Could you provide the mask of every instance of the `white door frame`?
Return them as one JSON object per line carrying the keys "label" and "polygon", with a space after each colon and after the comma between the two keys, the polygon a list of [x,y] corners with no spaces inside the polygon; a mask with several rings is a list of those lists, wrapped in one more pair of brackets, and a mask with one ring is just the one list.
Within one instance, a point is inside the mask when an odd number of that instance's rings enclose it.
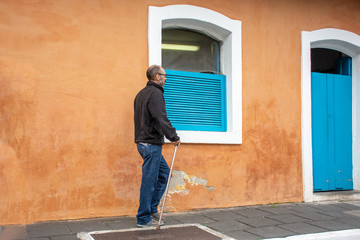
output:
{"label": "white door frame", "polygon": [[313,184],[312,134],[311,123],[311,48],[324,48],[336,50],[344,53],[352,57],[352,109],[353,161],[353,186],[354,190],[360,190],[360,137],[360,127],[357,123],[357,120],[360,121],[360,36],[354,33],[348,31],[337,29],[328,28],[308,32],[303,30],[301,38],[302,42],[301,69],[301,102],[302,106],[301,110],[302,146],[303,185],[303,194],[305,203],[314,201]]}

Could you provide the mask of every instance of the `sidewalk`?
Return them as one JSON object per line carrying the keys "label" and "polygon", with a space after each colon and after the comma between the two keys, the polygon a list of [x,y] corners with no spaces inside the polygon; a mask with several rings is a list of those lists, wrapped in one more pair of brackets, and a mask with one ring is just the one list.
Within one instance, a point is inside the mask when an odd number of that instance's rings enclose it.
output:
{"label": "sidewalk", "polygon": [[[164,214],[166,221],[166,225],[171,225],[187,223],[198,223],[224,234],[235,239],[244,240],[285,237],[303,234],[316,233],[352,229],[360,229],[360,201],[335,201],[333,202],[276,204],[277,205],[262,205],[210,210],[195,211],[178,213],[170,213]],[[116,230],[132,228],[136,227],[136,217],[114,217],[112,218],[103,218],[36,223],[24,226],[1,226],[0,240],[77,240],[76,234],[80,232],[86,232],[104,230]]]}

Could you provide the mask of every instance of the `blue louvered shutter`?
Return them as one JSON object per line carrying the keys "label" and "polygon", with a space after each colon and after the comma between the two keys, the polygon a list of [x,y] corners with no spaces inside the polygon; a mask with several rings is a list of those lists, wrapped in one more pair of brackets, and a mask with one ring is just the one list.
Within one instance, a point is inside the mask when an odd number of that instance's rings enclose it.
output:
{"label": "blue louvered shutter", "polygon": [[164,92],[167,114],[173,126],[178,130],[205,131],[215,131],[224,132],[227,130],[226,111],[226,76],[222,75],[189,72],[170,70],[166,70],[167,80],[164,88],[165,92]]}

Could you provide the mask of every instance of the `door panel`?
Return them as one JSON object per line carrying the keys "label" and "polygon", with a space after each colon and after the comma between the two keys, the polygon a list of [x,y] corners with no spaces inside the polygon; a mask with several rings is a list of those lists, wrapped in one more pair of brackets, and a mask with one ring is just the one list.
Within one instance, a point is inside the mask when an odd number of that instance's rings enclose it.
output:
{"label": "door panel", "polygon": [[312,131],[313,153],[313,169],[314,191],[345,190],[353,189],[352,180],[352,107],[351,76],[330,74],[312,73]]}
{"label": "door panel", "polygon": [[327,97],[327,86],[326,75],[316,73],[312,73],[312,79],[311,83],[312,93],[312,134],[313,156],[313,161],[314,191],[328,190],[329,188],[328,174],[329,170],[328,141],[328,127],[327,120],[328,116]]}
{"label": "door panel", "polygon": [[352,174],[353,169],[352,166],[352,96],[351,77],[343,75],[334,75],[334,112],[336,113],[334,117],[334,125],[336,126],[334,130],[335,138],[335,147],[334,151],[335,157],[335,190],[344,189],[353,189]]}

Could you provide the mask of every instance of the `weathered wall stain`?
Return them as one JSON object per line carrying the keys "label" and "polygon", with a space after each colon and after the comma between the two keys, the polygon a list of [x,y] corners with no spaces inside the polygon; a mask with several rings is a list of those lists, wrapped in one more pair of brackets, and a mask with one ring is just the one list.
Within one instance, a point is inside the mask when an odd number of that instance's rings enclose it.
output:
{"label": "weathered wall stain", "polygon": [[27,141],[29,141],[29,136],[27,135],[26,126],[34,121],[35,102],[34,101],[34,86],[37,75],[36,71],[29,66],[23,66],[18,64],[9,58],[0,55],[0,134],[0,138],[14,148],[16,153],[20,154],[20,148]]}
{"label": "weathered wall stain", "polygon": [[[275,99],[271,99],[268,103],[263,104],[258,101],[253,102],[253,114],[252,129],[244,132],[244,138],[246,138],[249,144],[246,144],[244,151],[248,152],[249,156],[253,160],[252,164],[248,164],[245,171],[247,178],[246,185],[248,190],[244,196],[246,200],[254,199],[254,194],[265,194],[267,196],[271,195],[276,198],[271,201],[276,201],[278,194],[290,196],[294,194],[302,195],[302,188],[294,189],[289,189],[287,184],[297,184],[297,179],[292,177],[301,174],[301,157],[298,153],[300,152],[300,142],[297,137],[300,133],[300,129],[296,128],[296,117],[293,122],[285,123],[293,126],[289,133],[283,128],[283,123],[278,119],[282,114],[281,109]],[[276,184],[277,188],[270,187]]]}
{"label": "weathered wall stain", "polygon": [[[38,77],[36,70],[27,65],[18,64],[9,57],[0,56],[0,184],[1,188],[0,195],[1,202],[0,206],[1,218],[14,219],[14,214],[23,215],[31,194],[30,186],[24,177],[27,171],[26,167],[27,155],[29,154],[31,143],[32,125],[35,119],[35,113],[36,105],[34,97],[35,94],[34,85]],[[7,210],[14,205],[16,206],[12,212]]]}

